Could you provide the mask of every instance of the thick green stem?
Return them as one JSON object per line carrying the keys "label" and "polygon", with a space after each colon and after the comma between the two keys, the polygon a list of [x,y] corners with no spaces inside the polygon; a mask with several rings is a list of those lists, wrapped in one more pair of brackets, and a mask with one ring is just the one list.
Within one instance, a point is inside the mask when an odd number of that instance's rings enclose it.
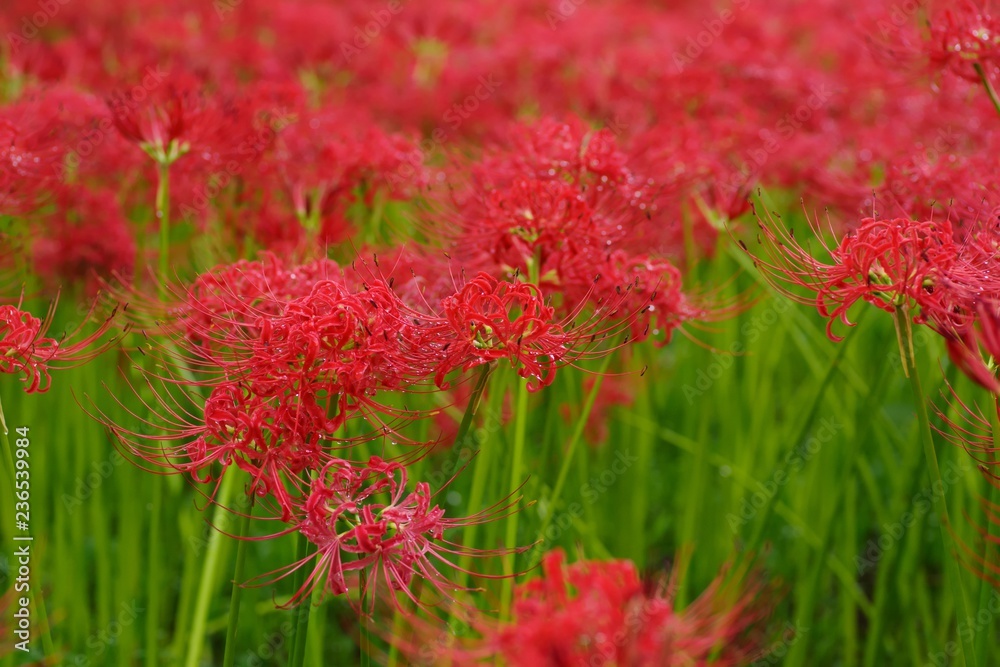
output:
{"label": "thick green stem", "polygon": [[[512,494],[522,481],[524,454],[526,439],[528,392],[528,380],[522,378],[518,390],[515,420],[514,449],[512,459],[509,489]],[[501,620],[509,620],[513,593],[516,554],[514,550],[517,542],[519,512],[514,511],[507,519],[504,547],[510,551],[503,557],[503,571],[504,577],[502,583],[500,615]]]}
{"label": "thick green stem", "polygon": [[[302,667],[304,661],[310,615],[309,610],[311,603],[307,600],[301,602],[294,610],[294,632],[289,667]],[[310,543],[302,533],[296,533],[296,559],[297,563],[306,557],[310,550]],[[295,593],[305,584],[306,566],[301,566],[295,572],[294,581]]]}
{"label": "thick green stem", "polygon": [[[215,589],[220,563],[224,534],[216,529],[211,534],[201,574],[195,605],[195,609],[184,667],[198,667],[203,649],[208,615],[211,599]],[[216,498],[216,510],[214,514],[214,523],[218,526],[224,525],[229,516],[228,504],[241,473],[236,469],[230,469],[225,473]]]}
{"label": "thick green stem", "polygon": [[159,286],[159,292],[161,299],[165,297],[167,293],[169,266],[170,232],[169,185],[169,164],[161,162],[158,166],[158,180],[155,205],[155,214],[159,224],[159,268],[158,272]]}
{"label": "thick green stem", "polygon": [[[152,488],[151,510],[148,539],[147,606],[145,625],[145,638],[146,644],[145,661],[146,667],[155,667],[159,664],[158,635],[160,628],[160,595],[162,588],[160,578],[160,558],[161,520],[163,501],[163,480],[158,476],[154,476],[150,481]],[[160,232],[158,286],[160,299],[165,300],[167,293],[167,276],[169,268],[169,164],[158,163],[158,179],[155,204],[155,214],[158,220]]]}
{"label": "thick green stem", "polygon": [[474,388],[464,414],[454,441],[454,446],[459,447],[464,446],[464,440],[470,428],[478,408],[483,393],[487,385],[492,365],[486,364],[480,367],[479,374]]}
{"label": "thick green stem", "polygon": [[[906,306],[899,306],[896,310],[896,324],[900,339],[901,353],[903,355],[917,413],[918,426],[932,484],[946,489],[941,473],[934,444],[926,402],[919,377],[913,346],[912,327]],[[959,613],[964,613],[966,618],[973,618],[962,581],[954,559],[948,553],[950,521],[946,496],[941,501],[942,507],[941,511],[942,517],[940,529],[947,567],[959,600]],[[977,666],[974,643],[971,638],[961,633],[961,664]]]}
{"label": "thick green stem", "polygon": [[[237,648],[236,643],[240,612],[240,606],[243,589],[242,582],[249,540],[245,539],[239,539],[234,570],[233,583],[223,664],[224,667],[234,667]],[[241,518],[238,537],[245,538],[249,533],[249,527],[254,505],[252,504]]]}

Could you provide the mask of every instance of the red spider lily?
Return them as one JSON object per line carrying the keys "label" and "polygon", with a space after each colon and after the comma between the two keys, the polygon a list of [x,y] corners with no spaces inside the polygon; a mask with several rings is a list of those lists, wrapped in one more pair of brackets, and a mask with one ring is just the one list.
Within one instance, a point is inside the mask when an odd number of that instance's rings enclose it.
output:
{"label": "red spider lily", "polygon": [[[633,315],[623,315],[621,304],[628,296],[620,296],[593,314],[584,322],[574,322],[580,308],[568,318],[556,320],[554,307],[546,304],[538,287],[529,283],[501,281],[482,271],[452,295],[443,299],[439,314],[432,317],[413,315],[418,324],[412,332],[418,348],[435,368],[434,381],[439,388],[449,388],[446,376],[456,370],[467,371],[477,366],[506,359],[520,376],[529,379],[528,390],[535,391],[552,383],[557,367],[584,357],[609,353],[610,349],[593,349],[625,327],[615,322],[616,317],[629,323]],[[629,295],[630,289],[626,288],[621,295]]]}
{"label": "red spider lily", "polygon": [[41,320],[18,306],[0,305],[0,373],[21,375],[27,393],[46,392],[51,384],[50,370],[55,367],[68,368],[85,363],[98,355],[114,343],[114,338],[100,344],[96,344],[113,325],[117,310],[89,335],[81,335],[86,321],[90,319],[93,309],[77,329],[58,339],[48,336],[55,310],[53,302],[45,319]]}
{"label": "red spider lily", "polygon": [[184,336],[185,343],[205,347],[243,336],[242,330],[251,330],[261,316],[277,316],[288,302],[308,294],[319,281],[341,280],[343,271],[333,260],[321,259],[303,264],[287,263],[272,252],[261,252],[259,260],[240,260],[230,264],[220,265],[202,273],[187,287],[167,286],[170,297],[165,301],[132,288],[118,288],[119,296],[130,303],[129,312],[137,324],[147,330]]}
{"label": "red spider lily", "polygon": [[951,71],[965,79],[978,80],[980,76],[974,65],[982,68],[986,73],[993,75],[1000,64],[1000,16],[993,13],[992,2],[988,0],[978,3],[968,0],[956,3],[932,17],[930,21],[930,35],[924,49],[932,65]]}
{"label": "red spider lily", "polygon": [[371,611],[377,599],[369,590],[384,583],[389,592],[404,592],[414,603],[421,604],[409,589],[415,578],[444,594],[457,588],[439,569],[441,565],[452,570],[460,570],[450,559],[461,556],[486,557],[519,551],[515,549],[479,551],[468,549],[446,539],[445,532],[468,525],[501,519],[516,509],[518,499],[509,499],[468,518],[447,518],[443,509],[434,504],[428,483],[420,482],[409,492],[407,470],[403,465],[372,456],[365,465],[334,459],[325,464],[311,484],[308,494],[296,509],[290,530],[297,530],[316,546],[316,553],[279,571],[278,580],[316,559],[312,570],[288,604],[294,605],[306,600],[325,577],[326,590],[334,595],[350,595],[348,574],[359,573],[359,600],[368,599]]}
{"label": "red spider lily", "polygon": [[963,400],[952,386],[946,382],[947,391],[941,390],[948,407],[936,405],[935,409],[944,426],[936,429],[949,442],[964,449],[973,459],[982,473],[994,484],[1000,484],[1000,476],[991,469],[1000,463],[1000,452],[994,444],[992,436],[992,428],[989,412],[998,409],[994,397],[990,397],[988,409],[984,412],[980,405]]}
{"label": "red spider lily", "polygon": [[480,273],[461,288],[458,293],[442,301],[442,321],[423,330],[422,335],[445,342],[439,343],[443,357],[435,373],[435,384],[446,389],[445,376],[457,368],[467,371],[475,366],[506,358],[522,377],[533,378],[532,385],[537,388],[551,383],[557,365],[569,352],[569,340],[559,325],[553,322],[554,308],[545,305],[538,288],[531,284],[500,281],[485,273]]}
{"label": "red spider lily", "polygon": [[719,578],[694,602],[681,611],[675,607],[671,586],[662,585],[650,590],[631,561],[583,561],[567,566],[562,550],[555,550],[543,557],[542,576],[516,586],[512,621],[500,624],[481,615],[471,617],[469,624],[480,637],[468,641],[455,638],[436,642],[425,639],[412,644],[401,638],[390,639],[423,665],[480,665],[500,657],[513,664],[535,667],[562,665],[569,667],[632,665],[638,667],[685,667],[691,665],[744,665],[761,656],[760,645],[763,634],[757,626],[766,614],[765,605],[753,598],[762,591],[757,583],[733,597]]}
{"label": "red spider lily", "polygon": [[[647,218],[645,185],[627,168],[625,155],[609,130],[592,131],[579,121],[561,123],[547,118],[534,125],[516,125],[508,130],[503,146],[491,148],[477,163],[456,165],[460,173],[471,171],[467,187],[442,202],[452,230],[443,230],[449,243],[456,246],[461,260],[468,259],[478,270],[537,276],[541,287],[566,287],[571,277],[564,269],[583,255],[589,257],[612,251]],[[584,279],[584,290],[589,285],[592,275]],[[433,230],[436,236],[443,234],[440,228]]]}
{"label": "red spider lily", "polygon": [[[855,230],[846,233],[834,249],[824,246],[834,263],[826,264],[814,258],[776,218],[769,213],[767,223],[758,217],[766,256],[754,256],[755,263],[774,286],[799,302],[814,305],[822,316],[828,318],[827,333],[832,340],[842,340],[831,331],[835,320],[852,327],[847,311],[860,299],[890,313],[903,306],[913,310],[915,323],[929,323],[940,331],[961,331],[971,322],[976,302],[983,293],[995,293],[997,286],[989,268],[995,262],[992,255],[976,251],[974,242],[964,245],[957,242],[950,221],[916,221],[904,218],[886,219],[865,218]],[[792,291],[795,286],[815,293],[815,297],[804,297]],[[818,225],[811,222],[812,230],[819,235]]]}
{"label": "red spider lily", "polygon": [[[398,198],[405,197],[426,181],[420,153],[414,142],[402,135],[387,133],[355,110],[328,108],[318,113],[302,113],[297,121],[284,129],[276,139],[274,150],[267,154],[263,168],[266,173],[277,172],[285,183],[294,212],[302,222],[311,224],[342,213],[354,201],[357,189],[366,189],[369,197],[379,190]],[[404,184],[409,187],[395,189],[397,184]],[[328,240],[323,235],[319,241]]]}
{"label": "red spider lily", "polygon": [[150,81],[151,90],[146,91],[141,97],[120,93],[109,98],[107,102],[113,123],[123,137],[141,147],[153,160],[162,165],[170,165],[189,152],[211,149],[233,129],[225,126],[225,117],[221,108],[203,95],[197,82],[188,77],[180,76],[163,80],[163,75],[157,74],[154,81]]}
{"label": "red spider lily", "polygon": [[947,349],[950,357],[957,367],[976,383],[994,393],[1000,393],[1000,381],[997,377],[997,360],[1000,360],[1000,304],[996,300],[996,295],[984,295],[984,299],[975,304],[975,320],[963,329],[944,329],[939,331],[946,341]]}

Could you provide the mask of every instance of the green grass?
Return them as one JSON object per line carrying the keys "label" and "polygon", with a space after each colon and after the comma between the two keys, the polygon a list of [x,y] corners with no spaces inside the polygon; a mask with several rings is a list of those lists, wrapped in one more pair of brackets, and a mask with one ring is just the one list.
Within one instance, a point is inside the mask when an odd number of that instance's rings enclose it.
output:
{"label": "green grass", "polygon": [[[546,534],[543,545],[594,558],[630,558],[651,575],[676,565],[682,571],[678,599],[688,603],[733,559],[752,554],[762,576],[774,583],[771,625],[776,651],[767,664],[812,665],[961,664],[957,656],[944,661],[964,632],[987,638],[997,631],[1000,599],[964,568],[959,575],[978,620],[968,625],[948,571],[956,541],[942,544],[939,517],[946,501],[958,540],[978,545],[973,522],[983,522],[977,503],[988,487],[967,454],[935,435],[938,460],[947,482],[944,500],[937,499],[931,485],[908,381],[902,373],[891,314],[867,308],[857,329],[838,345],[827,340],[823,322],[812,310],[767,296],[738,316],[658,348],[647,343],[615,358],[608,371],[632,371],[624,380],[605,378],[634,390],[634,402],[607,412],[607,440],[593,443],[585,433],[568,466],[555,505],[551,499],[587,395],[583,373],[565,368],[547,390],[528,396],[524,440],[518,439],[514,417],[501,424],[498,385],[510,393],[508,407],[517,405],[517,385],[508,367],[494,372],[475,425],[484,441],[483,448],[440,500],[450,515],[465,515],[474,484],[479,510],[510,493],[511,465],[522,465],[527,479],[517,524],[487,524],[465,534],[481,547],[494,546],[514,531],[523,546]],[[102,384],[121,397],[129,395],[117,369],[123,359],[113,350],[89,365],[57,374],[47,395],[24,395],[12,377],[0,378],[0,393],[10,427],[31,426],[33,572],[41,579],[54,642],[65,665],[181,665],[188,651],[199,591],[207,602],[199,665],[222,664],[236,548],[232,538],[216,538],[218,572],[202,574],[212,539],[201,497],[179,478],[156,479],[120,458],[103,430],[80,408],[91,398],[125,423]],[[274,607],[293,592],[290,581],[243,591],[235,665],[285,665],[292,646],[294,613]],[[369,658],[359,656],[359,625],[347,603],[329,598],[312,612],[305,649],[306,666],[378,663],[386,648]],[[916,354],[923,388],[937,403],[945,374],[965,397],[983,404],[989,399],[948,366],[940,340],[918,329]],[[733,249],[725,249],[696,271],[692,283],[720,286],[739,273],[726,289],[731,296],[759,284],[759,278]],[[249,577],[289,564],[296,550],[293,538],[250,543],[244,570]],[[8,483],[4,476],[0,590],[10,586],[12,513]],[[414,465],[410,478],[439,482],[451,476],[455,454],[445,452]],[[158,545],[148,543],[154,490],[163,482]],[[988,639],[980,665],[1000,664],[1000,647]],[[502,586],[490,583],[482,599],[495,608],[502,606]],[[510,563],[515,572],[532,568],[539,549]],[[148,581],[151,558],[157,559],[159,580]],[[0,665],[31,664],[19,653]],[[146,628],[154,603],[161,621]],[[484,566],[491,572],[503,571],[500,561]],[[221,527],[235,533],[237,520]],[[271,526],[253,525],[261,535]],[[524,459],[514,456],[517,441]]]}

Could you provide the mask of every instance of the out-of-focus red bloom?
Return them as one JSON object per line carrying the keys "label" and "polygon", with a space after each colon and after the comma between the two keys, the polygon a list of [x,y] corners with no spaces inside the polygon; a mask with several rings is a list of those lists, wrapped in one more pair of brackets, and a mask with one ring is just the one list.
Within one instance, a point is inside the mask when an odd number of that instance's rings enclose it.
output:
{"label": "out-of-focus red bloom", "polygon": [[123,137],[139,146],[159,164],[169,165],[192,151],[199,152],[214,149],[223,137],[233,135],[233,127],[225,127],[225,117],[215,99],[206,97],[197,81],[188,75],[169,77],[158,73],[159,80],[150,83],[142,98],[120,92],[110,97],[107,102],[114,125]]}
{"label": "out-of-focus red bloom", "polygon": [[[841,340],[831,329],[836,321],[852,327],[847,311],[860,299],[890,313],[903,306],[912,310],[915,323],[929,323],[943,331],[960,331],[970,324],[977,299],[985,293],[996,293],[996,271],[990,271],[994,258],[981,252],[963,253],[949,221],[916,221],[905,218],[885,219],[865,218],[857,228],[845,234],[835,248],[825,247],[834,263],[826,264],[814,258],[776,218],[770,215],[766,222],[758,218],[766,256],[755,256],[755,262],[772,284],[800,302],[814,305],[822,316],[828,318],[827,332],[832,340]],[[791,288],[805,288],[816,296],[804,297]],[[819,232],[817,224],[812,224],[813,232]]]}
{"label": "out-of-focus red bloom", "polygon": [[[364,465],[337,459],[331,460],[319,472],[293,520],[294,529],[299,531],[317,547],[316,555],[287,567],[283,576],[315,559],[312,571],[288,604],[296,604],[307,599],[325,574],[327,591],[335,595],[348,595],[351,589],[346,574],[359,571],[359,599],[364,600],[371,587],[385,584],[389,592],[403,591],[416,603],[421,604],[409,589],[414,577],[450,598],[456,587],[438,568],[458,569],[451,559],[461,556],[495,556],[515,549],[483,552],[467,549],[445,538],[446,531],[468,525],[502,518],[516,507],[516,500],[501,503],[471,517],[460,519],[446,517],[443,509],[433,503],[433,495],[427,482],[417,482],[412,491],[408,489],[406,467],[372,456]],[[373,609],[376,600],[373,594],[367,599]]]}
{"label": "out-of-focus red bloom", "polygon": [[327,107],[317,112],[301,111],[296,121],[284,127],[278,135],[273,149],[264,156],[261,174],[273,178],[275,174],[283,181],[294,213],[323,242],[337,241],[335,223],[362,190],[369,197],[377,191],[394,198],[405,198],[426,181],[421,154],[414,141],[400,134],[386,132],[357,110],[345,108]]}
{"label": "out-of-focus red bloom", "polygon": [[105,350],[113,341],[95,345],[114,323],[114,313],[89,335],[82,335],[84,324],[69,334],[58,339],[48,336],[55,307],[53,303],[46,318],[42,320],[16,306],[0,304],[0,373],[21,375],[27,393],[46,392],[51,384],[50,369],[57,367],[69,367],[85,363]]}
{"label": "out-of-focus red bloom", "polygon": [[975,305],[975,319],[969,322],[968,326],[958,329],[939,329],[939,333],[945,338],[946,346],[949,356],[959,369],[976,383],[994,393],[1000,394],[1000,380],[997,376],[997,364],[1000,359],[1000,304],[996,299],[996,294],[988,295]]}
{"label": "out-of-focus red bloom", "polygon": [[38,206],[43,195],[58,185],[63,173],[63,160],[67,146],[62,128],[44,100],[27,100],[16,105],[0,108],[0,215],[22,215],[33,211]]}
{"label": "out-of-focus red bloom", "polygon": [[54,285],[62,281],[83,283],[92,297],[103,279],[119,276],[126,278],[131,274],[135,260],[136,249],[127,220],[120,207],[116,193],[109,190],[94,191],[78,188],[63,188],[57,199],[58,208],[47,220],[47,228],[33,246],[34,267],[39,275]]}
{"label": "out-of-focus red bloom", "polygon": [[996,73],[1000,62],[1000,14],[996,13],[991,0],[976,2],[972,0],[960,0],[930,18],[930,35],[925,48],[932,65],[948,70],[966,79],[978,81],[980,77],[974,66],[978,66],[991,76]]}
{"label": "out-of-focus red bloom", "polygon": [[[459,259],[487,272],[537,276],[541,286],[567,286],[566,266],[576,263],[581,255],[593,256],[613,251],[636,227],[646,221],[643,184],[626,166],[627,159],[609,130],[592,131],[578,120],[564,123],[546,119],[531,125],[515,125],[508,129],[502,144],[490,147],[482,158],[471,165],[458,163],[456,176],[470,170],[467,188],[457,193],[443,193],[446,219],[454,226],[451,231],[435,229],[434,234],[452,234],[448,241],[457,248]],[[583,281],[589,287],[593,274]]]}
{"label": "out-of-focus red bloom", "polygon": [[762,591],[757,583],[733,598],[718,579],[696,601],[682,610],[676,608],[669,585],[649,588],[630,561],[583,561],[567,566],[562,550],[546,553],[542,565],[542,576],[516,586],[512,621],[500,624],[480,616],[470,622],[480,639],[428,642],[426,637],[408,647],[406,641],[397,641],[423,665],[479,665],[501,656],[507,663],[533,667],[579,667],[628,665],[638,667],[680,667],[718,665],[741,666],[761,655],[760,644],[764,634],[757,626],[766,614],[765,602],[753,599]]}

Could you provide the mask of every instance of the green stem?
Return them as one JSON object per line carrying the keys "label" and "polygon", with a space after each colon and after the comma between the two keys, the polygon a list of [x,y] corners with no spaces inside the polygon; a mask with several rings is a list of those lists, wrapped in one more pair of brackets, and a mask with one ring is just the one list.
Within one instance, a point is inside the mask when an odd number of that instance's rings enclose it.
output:
{"label": "green stem", "polygon": [[[214,591],[220,564],[224,534],[218,530],[214,530],[211,534],[200,578],[195,605],[195,609],[184,667],[198,667],[203,649],[208,615],[211,599]],[[217,505],[213,519],[216,526],[221,526],[228,520],[229,512],[226,508],[234,491],[240,473],[234,469],[225,473],[216,498]]]}
{"label": "green stem", "polygon": [[[145,659],[146,667],[155,667],[159,664],[158,637],[160,626],[160,594],[162,590],[160,572],[161,519],[163,502],[163,480],[158,476],[154,476],[150,481],[152,489],[151,511],[148,540],[147,607],[145,622],[145,640],[146,644]],[[155,203],[155,214],[159,222],[160,237],[159,244],[159,295],[161,300],[165,300],[167,293],[167,275],[169,268],[169,164],[158,163],[158,179]]]}
{"label": "green stem", "polygon": [[548,509],[542,523],[537,540],[541,542],[545,540],[545,532],[556,512],[556,508],[559,501],[573,460],[579,444],[582,440],[582,435],[595,403],[603,381],[603,376],[610,362],[611,355],[607,355],[603,360],[602,365],[595,378],[594,384],[584,403],[583,408],[575,426],[568,446],[562,458],[560,470],[548,504]]}
{"label": "green stem", "polygon": [[[900,339],[901,353],[904,358],[917,413],[918,426],[932,484],[937,484],[946,489],[941,473],[933,440],[925,398],[920,381],[913,347],[912,328],[906,305],[896,308],[896,324]],[[954,560],[948,552],[949,537],[948,529],[951,524],[949,516],[946,496],[940,500],[942,504],[942,520],[940,528],[947,566],[960,601],[960,613],[964,612],[967,618],[974,618],[970,612],[968,599]],[[977,665],[974,645],[971,637],[965,637],[962,632],[961,651],[961,664],[967,664]]]}
{"label": "green stem", "polygon": [[159,293],[162,300],[167,294],[169,267],[170,234],[169,219],[170,215],[169,200],[169,164],[161,162],[158,166],[158,180],[155,204],[155,214],[159,224]]}
{"label": "green stem", "polygon": [[[523,463],[526,438],[528,391],[528,380],[522,377],[518,390],[515,423],[514,446],[509,487],[511,494],[520,485],[523,472]],[[503,569],[504,577],[502,582],[500,616],[503,621],[509,620],[513,593],[516,554],[513,550],[517,543],[518,523],[519,513],[515,511],[507,518],[504,548],[511,550],[503,557]]]}
{"label": "green stem", "polygon": [[[311,605],[309,601],[301,602],[294,610],[295,617],[292,650],[288,667],[302,667],[304,661],[310,614],[308,609]],[[296,532],[296,562],[300,561],[306,557],[310,550],[310,543],[303,534]],[[293,584],[296,592],[304,585],[306,565],[296,569]]]}
{"label": "green stem", "polygon": [[306,641],[312,665],[318,666],[323,664],[322,652],[323,648],[323,637],[324,625],[322,616],[327,608],[322,605],[326,578],[321,575],[313,592],[309,615],[310,616]]}
{"label": "green stem", "polygon": [[[839,524],[836,520],[845,504],[850,511],[851,507],[846,500],[849,484],[843,483],[837,485],[829,502],[830,510],[820,528],[821,532],[820,547],[817,552],[817,560],[806,583],[801,596],[795,601],[799,609],[797,613],[797,624],[801,627],[811,627],[823,575],[827,566],[828,554],[833,544],[834,530]],[[873,425],[873,420],[861,421],[861,427],[858,433],[849,439],[845,467],[841,475],[844,480],[853,479],[854,470],[862,464],[861,443],[867,441]],[[807,664],[808,642],[797,642],[792,647],[784,663],[789,667]],[[885,380],[890,373],[886,372],[886,357],[882,356],[882,366],[877,374],[875,382],[869,387],[867,398],[863,405],[868,406],[880,393]],[[852,660],[854,655],[848,654]]]}
{"label": "green stem", "polygon": [[478,377],[455,438],[453,446],[458,447],[464,446],[464,440],[470,428],[478,408],[483,393],[488,382],[492,364],[481,365]]}
{"label": "green stem", "polygon": [[[480,510],[485,492],[486,485],[491,471],[490,460],[491,448],[479,450],[475,463],[467,510],[471,514]],[[498,373],[494,376],[493,385],[489,399],[489,414],[494,415],[499,413],[504,396],[505,390],[504,382],[506,378],[506,373]],[[466,549],[470,549],[474,546],[479,523],[471,522],[463,528],[462,539],[462,544]],[[472,557],[466,552],[459,560],[459,570],[460,586],[464,587],[468,585],[469,576],[468,572],[471,565]],[[456,443],[461,442],[457,438]]]}
{"label": "green stem", "polygon": [[[249,541],[248,539],[239,539],[233,578],[233,583],[223,664],[224,667],[233,667],[237,651],[236,638],[239,622],[240,606],[243,590],[242,582]],[[251,505],[241,518],[238,535],[239,538],[243,538],[249,535],[249,527],[254,505],[251,500]]]}
{"label": "green stem", "polygon": [[[790,449],[799,446],[804,441],[818,414],[824,396],[847,351],[857,329],[850,331],[841,343],[838,351],[831,362],[812,403],[806,418],[794,440],[790,441]],[[770,517],[779,494],[769,495],[764,505],[759,511],[755,520],[756,524],[745,549],[746,553],[756,554],[764,539],[764,531]],[[869,312],[865,310],[860,313],[857,323]]]}
{"label": "green stem", "polygon": [[996,111],[1000,114],[1000,98],[985,72],[982,66],[978,63],[973,63],[973,66],[977,74],[982,82],[993,105]]}
{"label": "green stem", "polygon": [[146,581],[147,587],[147,611],[145,621],[145,667],[156,667],[159,663],[158,641],[160,609],[160,594],[162,587],[160,579],[160,549],[163,488],[164,481],[156,474],[150,481],[152,488],[151,515],[148,536],[148,568]]}

